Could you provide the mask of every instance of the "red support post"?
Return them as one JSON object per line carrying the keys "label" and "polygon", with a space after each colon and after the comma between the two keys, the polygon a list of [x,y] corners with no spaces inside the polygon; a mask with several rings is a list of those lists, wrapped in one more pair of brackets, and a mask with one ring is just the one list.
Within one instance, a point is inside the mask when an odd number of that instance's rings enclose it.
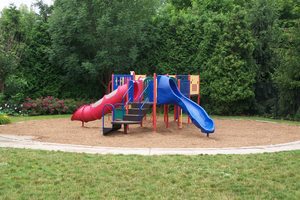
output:
{"label": "red support post", "polygon": [[164,105],[164,122],[166,122],[166,105]]}
{"label": "red support post", "polygon": [[[111,87],[109,93],[114,91],[114,87],[113,89],[114,83],[114,75],[112,72],[112,77],[110,78],[112,78],[110,82],[112,82],[110,83],[112,84],[107,87]],[[113,114],[114,110],[113,112],[112,110],[112,116]]]}
{"label": "red support post", "polygon": [[168,121],[169,123],[168,114],[169,108],[167,104],[165,104],[164,107],[164,121],[166,125],[166,128],[170,127],[169,126]]}
{"label": "red support post", "polygon": [[200,74],[199,77],[199,90],[197,102],[199,106],[200,104]]}
{"label": "red support post", "polygon": [[174,121],[176,121],[177,111],[177,107],[174,103]]}
{"label": "red support post", "polygon": [[[177,122],[179,129],[180,127],[180,120],[181,110],[179,106],[177,106],[177,114],[178,112],[177,119],[178,117]],[[178,89],[180,92],[180,80],[177,80],[178,84]]]}
{"label": "red support post", "polygon": [[169,105],[166,105],[166,128],[169,128],[169,119],[168,115],[169,109]]}
{"label": "red support post", "polygon": [[[176,121],[177,117],[177,105],[174,104],[174,123]],[[175,75],[176,80],[177,79],[177,75]]]}
{"label": "red support post", "polygon": [[[190,74],[188,74],[188,79],[191,87],[191,83],[190,80],[191,82],[190,78]],[[188,124],[190,124],[190,118],[188,114]],[[190,90],[189,92],[189,99],[191,99]],[[190,89],[191,91],[191,88]]]}
{"label": "red support post", "polygon": [[152,111],[153,119],[153,130],[155,133],[157,129],[156,122],[157,124],[156,118],[156,114],[157,98],[157,78],[156,73],[154,73],[153,78],[153,113]]}

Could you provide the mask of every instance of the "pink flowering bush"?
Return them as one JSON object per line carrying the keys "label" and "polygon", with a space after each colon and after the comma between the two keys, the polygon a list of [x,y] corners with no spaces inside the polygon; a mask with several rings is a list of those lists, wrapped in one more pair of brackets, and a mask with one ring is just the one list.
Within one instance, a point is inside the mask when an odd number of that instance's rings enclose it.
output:
{"label": "pink flowering bush", "polygon": [[53,96],[49,96],[47,97],[43,97],[35,99],[27,98],[26,100],[23,104],[23,110],[30,115],[42,115],[63,114],[70,114],[74,112],[77,108],[83,104],[85,103],[83,102],[78,102],[74,100],[61,100],[57,98],[51,97]]}

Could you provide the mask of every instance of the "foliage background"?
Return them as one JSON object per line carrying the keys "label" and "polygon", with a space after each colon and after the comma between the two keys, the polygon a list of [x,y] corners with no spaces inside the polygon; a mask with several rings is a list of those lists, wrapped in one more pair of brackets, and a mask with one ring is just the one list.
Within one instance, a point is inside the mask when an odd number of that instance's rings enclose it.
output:
{"label": "foliage background", "polygon": [[151,0],[92,0],[56,0],[53,6],[48,6],[41,1],[35,3],[37,13],[25,7],[17,8],[13,5],[0,11],[0,102],[12,101],[20,104],[28,97],[35,99],[40,97],[53,96],[62,99],[97,99],[104,95],[111,73],[126,73],[130,70],[150,75],[154,72],[161,74],[201,74],[201,88],[202,104],[209,113],[225,115],[260,115],[300,120],[300,20],[300,2],[296,0]]}

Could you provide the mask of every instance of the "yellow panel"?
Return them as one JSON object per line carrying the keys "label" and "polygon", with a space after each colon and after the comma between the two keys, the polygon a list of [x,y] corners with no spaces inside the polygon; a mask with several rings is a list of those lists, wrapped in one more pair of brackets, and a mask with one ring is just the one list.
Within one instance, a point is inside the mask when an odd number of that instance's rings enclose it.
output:
{"label": "yellow panel", "polygon": [[135,75],[135,80],[137,81],[139,78],[144,79],[146,78],[146,75]]}
{"label": "yellow panel", "polygon": [[199,86],[200,82],[199,75],[190,75],[190,95],[198,95],[199,93],[199,88],[200,90]]}
{"label": "yellow panel", "polygon": [[176,78],[176,75],[167,75],[170,77]]}

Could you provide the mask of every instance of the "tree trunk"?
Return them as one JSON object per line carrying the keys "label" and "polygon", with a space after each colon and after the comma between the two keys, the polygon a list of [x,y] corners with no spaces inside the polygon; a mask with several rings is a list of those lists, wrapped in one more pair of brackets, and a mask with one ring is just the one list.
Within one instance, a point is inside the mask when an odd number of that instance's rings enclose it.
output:
{"label": "tree trunk", "polygon": [[0,80],[0,93],[3,93],[4,91],[4,81],[2,80]]}

